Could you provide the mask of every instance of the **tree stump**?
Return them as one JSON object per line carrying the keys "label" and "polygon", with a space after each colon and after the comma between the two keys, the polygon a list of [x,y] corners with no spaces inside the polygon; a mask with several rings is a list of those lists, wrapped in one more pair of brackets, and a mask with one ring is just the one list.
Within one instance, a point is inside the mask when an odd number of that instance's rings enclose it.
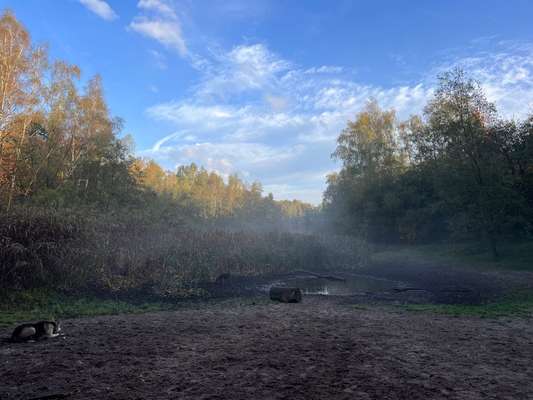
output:
{"label": "tree stump", "polygon": [[274,287],[270,288],[270,299],[276,301],[287,303],[297,303],[302,301],[302,291],[298,288]]}

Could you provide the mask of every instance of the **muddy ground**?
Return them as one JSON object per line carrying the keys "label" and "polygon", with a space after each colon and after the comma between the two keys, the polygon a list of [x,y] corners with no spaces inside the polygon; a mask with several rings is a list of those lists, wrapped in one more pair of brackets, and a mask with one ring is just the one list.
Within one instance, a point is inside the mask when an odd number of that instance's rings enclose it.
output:
{"label": "muddy ground", "polygon": [[[533,399],[533,320],[526,318],[483,319],[471,317],[453,317],[424,313],[409,312],[391,305],[415,303],[462,303],[475,304],[495,300],[516,289],[533,288],[533,273],[476,272],[429,266],[381,264],[350,273],[340,272],[336,275],[370,281],[369,290],[360,290],[350,296],[305,296],[302,304],[272,304],[262,290],[275,282],[291,284],[294,275],[257,278],[234,278],[212,289],[222,297],[245,296],[237,299],[188,305],[178,311],[67,320],[63,322],[65,337],[27,344],[0,343],[0,399],[354,399]],[[0,328],[0,336],[7,337],[11,330]],[[418,290],[397,291],[398,287]]]}
{"label": "muddy ground", "polygon": [[[533,394],[533,325],[529,319],[498,319],[458,318],[393,310],[379,306],[362,309],[335,297],[307,296],[302,304],[276,304],[261,300],[248,299],[208,306],[198,306],[178,311],[136,315],[111,316],[63,321],[66,337],[28,344],[3,344],[0,348],[0,399],[60,398],[75,399],[496,399],[532,399]],[[5,328],[0,334],[9,334]]]}
{"label": "muddy ground", "polygon": [[244,277],[232,276],[222,284],[210,283],[204,288],[219,297],[252,296],[264,295],[270,286],[295,286],[313,291],[321,286],[330,288],[334,292],[346,286],[351,294],[343,300],[356,304],[378,304],[382,305],[415,304],[482,304],[498,300],[507,295],[516,291],[533,290],[533,273],[525,271],[478,271],[458,266],[444,266],[430,263],[418,264],[397,262],[393,263],[377,263],[352,271],[322,272],[323,275],[344,278],[346,283],[316,278],[304,271],[261,277]]}

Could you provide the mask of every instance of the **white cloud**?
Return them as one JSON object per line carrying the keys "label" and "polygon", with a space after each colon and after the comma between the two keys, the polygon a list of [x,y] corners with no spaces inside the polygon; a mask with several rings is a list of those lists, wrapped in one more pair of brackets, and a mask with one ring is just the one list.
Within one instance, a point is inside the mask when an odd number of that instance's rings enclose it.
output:
{"label": "white cloud", "polygon": [[138,4],[138,8],[143,9],[149,11],[153,11],[169,18],[176,19],[177,15],[170,5],[164,1],[160,0],[140,0]]}
{"label": "white cloud", "polygon": [[278,112],[287,109],[288,105],[288,99],[285,97],[281,96],[277,96],[269,94],[266,94],[264,97],[266,102],[269,104],[272,110]]}
{"label": "white cloud", "polygon": [[110,21],[115,20],[118,16],[109,5],[106,1],[102,0],[79,0],[79,2],[91,11],[97,15],[105,20]]}
{"label": "white cloud", "polygon": [[[130,29],[142,35],[155,40],[170,49],[177,50],[182,57],[188,55],[187,47],[183,36],[180,22],[174,9],[166,2],[162,0],[140,0],[136,6],[142,11],[140,15],[136,16],[129,25]],[[158,66],[163,64],[158,61]]]}
{"label": "white cloud", "polygon": [[336,74],[341,73],[345,70],[344,69],[343,67],[338,66],[322,65],[324,66],[310,68],[304,71],[304,73],[309,74]]}
{"label": "white cloud", "polygon": [[505,46],[504,51],[459,59],[446,63],[412,83],[385,87],[367,84],[356,80],[352,70],[336,66],[320,66],[302,69],[271,51],[263,44],[237,46],[226,52],[215,52],[208,58],[195,58],[194,65],[199,72],[199,83],[192,87],[188,97],[153,105],[146,112],[151,118],[172,123],[179,131],[161,139],[145,153],[171,167],[184,163],[195,162],[225,175],[236,172],[250,180],[259,179],[267,192],[272,191],[276,198],[298,198],[318,204],[325,186],[325,174],[339,168],[330,158],[338,135],[349,119],[353,119],[370,98],[374,98],[385,108],[394,108],[401,119],[420,112],[433,94],[436,74],[459,64],[481,81],[491,101],[495,101],[501,112],[507,116],[520,116],[531,110],[533,102],[533,47],[522,46],[516,49]]}
{"label": "white cloud", "polygon": [[174,21],[158,19],[153,19],[143,16],[138,16],[129,24],[129,28],[145,36],[156,40],[165,46],[176,50],[183,56],[187,54],[187,48],[181,32],[181,28],[178,22]]}
{"label": "white cloud", "polygon": [[455,67],[461,67],[480,82],[489,100],[495,103],[500,113],[507,118],[521,118],[533,111],[533,44],[526,43],[504,42],[497,43],[497,50],[484,51],[472,56],[461,58],[445,63],[431,73],[439,73]]}
{"label": "white cloud", "polygon": [[280,74],[290,69],[290,63],[280,58],[271,52],[262,44],[256,44],[247,46],[242,45],[235,47],[229,52],[215,55],[212,65],[206,71],[201,83],[197,89],[197,95],[207,97],[213,97],[224,98],[231,95],[248,91],[261,91],[270,88],[274,88],[279,85]]}
{"label": "white cloud", "polygon": [[292,133],[295,137],[300,129],[305,127],[304,115],[281,112],[272,112],[268,110],[264,110],[260,107],[248,106],[237,107],[226,105],[202,105],[184,101],[159,104],[148,109],[147,114],[154,119],[172,122],[181,127],[193,131],[201,133],[203,137],[215,137],[221,139],[255,140],[261,137],[273,137],[277,135],[286,135]]}

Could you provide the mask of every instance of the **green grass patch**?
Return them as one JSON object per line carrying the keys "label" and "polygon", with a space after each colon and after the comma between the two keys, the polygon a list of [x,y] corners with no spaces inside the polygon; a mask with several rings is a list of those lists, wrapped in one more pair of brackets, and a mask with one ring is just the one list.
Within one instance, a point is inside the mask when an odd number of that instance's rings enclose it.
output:
{"label": "green grass patch", "polygon": [[442,266],[458,266],[464,268],[479,270],[498,270],[533,271],[533,241],[528,241],[501,243],[499,247],[500,256],[499,260],[494,260],[491,253],[483,244],[468,242],[451,244],[447,243],[426,245],[400,246],[390,246],[378,248],[371,256],[371,260],[376,263],[391,263],[418,264],[425,263],[438,264]]}
{"label": "green grass patch", "polygon": [[456,304],[452,305],[436,304],[410,305],[401,306],[406,310],[416,312],[427,312],[447,315],[459,317],[462,316],[472,316],[484,318],[511,317],[509,316],[522,317],[530,317],[533,313],[533,292],[529,290],[517,292],[506,296],[500,301],[488,303],[480,305],[462,305]]}
{"label": "green grass patch", "polygon": [[0,299],[0,326],[11,326],[28,321],[50,319],[54,320],[105,315],[130,314],[175,310],[194,307],[199,309],[208,307],[231,308],[264,305],[270,303],[268,296],[256,297],[235,297],[224,299],[194,298],[186,298],[173,301],[138,300],[134,301],[116,300],[107,298],[66,296],[52,291],[39,289],[20,291],[11,291],[2,295]]}
{"label": "green grass patch", "polygon": [[11,292],[3,297],[0,306],[0,326],[8,326],[26,321],[49,319],[54,319],[58,320],[68,318],[133,313],[140,313],[176,309],[178,304],[170,302],[147,301],[131,302],[122,300],[102,299],[95,297],[81,297],[67,296],[44,290],[29,290],[23,291]]}

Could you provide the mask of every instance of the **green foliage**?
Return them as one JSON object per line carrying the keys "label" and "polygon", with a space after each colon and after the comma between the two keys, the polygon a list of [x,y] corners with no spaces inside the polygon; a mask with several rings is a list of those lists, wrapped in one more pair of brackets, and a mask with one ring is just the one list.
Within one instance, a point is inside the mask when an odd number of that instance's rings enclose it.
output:
{"label": "green foliage", "polygon": [[236,175],[230,175],[226,183],[222,177],[214,172],[209,172],[205,169],[194,164],[179,166],[176,172],[164,171],[155,161],[138,159],[133,162],[130,170],[140,187],[152,192],[169,205],[180,209],[182,213],[200,222],[208,221],[218,226],[229,227],[236,229],[264,229],[272,230],[282,226],[287,229],[304,230],[311,224],[309,217],[315,213],[316,209],[310,205],[297,200],[287,201],[275,201],[272,195],[262,196],[262,185],[257,181],[248,186]]}
{"label": "green foliage", "polygon": [[338,146],[333,156],[342,160],[345,168],[349,169],[352,174],[358,176],[371,176],[380,172],[393,170],[401,165],[394,137],[395,125],[395,114],[394,110],[382,111],[376,101],[372,99],[354,122],[349,121],[347,128],[343,130],[337,140]]}
{"label": "green foliage", "polygon": [[505,121],[499,118],[493,105],[487,101],[479,84],[466,76],[460,69],[441,75],[440,83],[433,98],[424,109],[424,118],[415,116],[404,122],[396,122],[393,111],[383,111],[372,101],[339,136],[337,149],[333,155],[344,163],[342,170],[328,178],[328,186],[324,198],[324,208],[343,232],[362,234],[375,242],[425,243],[445,238],[485,240],[495,259],[499,256],[498,244],[506,237],[529,237],[533,231],[533,200],[531,188],[533,168],[533,116],[523,121]]}

